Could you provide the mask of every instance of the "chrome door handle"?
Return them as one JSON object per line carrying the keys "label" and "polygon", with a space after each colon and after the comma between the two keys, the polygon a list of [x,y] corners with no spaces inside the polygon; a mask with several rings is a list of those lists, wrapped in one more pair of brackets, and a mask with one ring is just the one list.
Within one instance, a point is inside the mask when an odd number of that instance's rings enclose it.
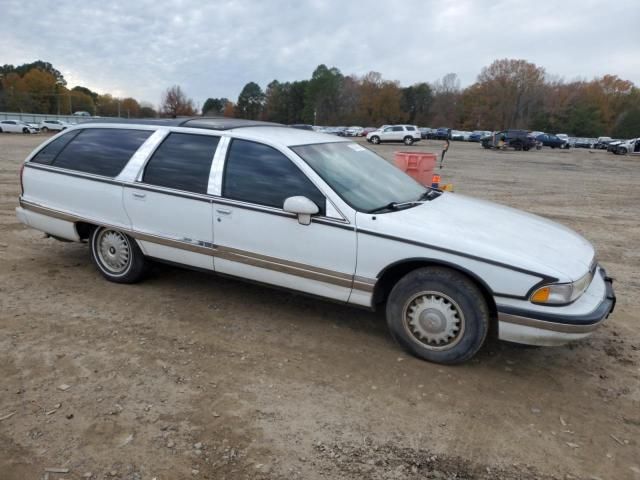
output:
{"label": "chrome door handle", "polygon": [[134,197],[139,198],[145,198],[147,194],[143,193],[134,192],[133,195]]}
{"label": "chrome door handle", "polygon": [[223,215],[228,215],[232,213],[232,210],[228,209],[216,209],[216,212]]}

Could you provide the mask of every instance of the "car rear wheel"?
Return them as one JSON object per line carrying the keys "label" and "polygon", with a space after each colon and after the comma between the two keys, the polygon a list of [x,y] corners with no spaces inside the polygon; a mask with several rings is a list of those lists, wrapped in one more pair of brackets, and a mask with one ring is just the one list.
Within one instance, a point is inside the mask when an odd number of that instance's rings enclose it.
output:
{"label": "car rear wheel", "polygon": [[380,138],[377,136],[372,136],[371,138],[371,142],[376,145],[380,143]]}
{"label": "car rear wheel", "polygon": [[110,281],[118,283],[134,283],[140,280],[146,271],[147,263],[142,252],[135,241],[123,232],[111,228],[97,227],[91,234],[90,241],[91,259],[105,278]]}
{"label": "car rear wheel", "polygon": [[43,128],[42,126],[42,132],[47,133],[49,131],[48,127],[44,126]]}
{"label": "car rear wheel", "polygon": [[413,137],[407,136],[404,139],[404,144],[408,146],[412,145],[414,141]]}
{"label": "car rear wheel", "polygon": [[484,343],[489,327],[489,310],[482,294],[478,288],[470,279],[451,269],[440,267],[427,267],[412,271],[400,280],[393,288],[388,299],[386,309],[387,323],[393,338],[405,349],[412,354],[427,361],[444,364],[457,364],[468,360],[474,356]]}

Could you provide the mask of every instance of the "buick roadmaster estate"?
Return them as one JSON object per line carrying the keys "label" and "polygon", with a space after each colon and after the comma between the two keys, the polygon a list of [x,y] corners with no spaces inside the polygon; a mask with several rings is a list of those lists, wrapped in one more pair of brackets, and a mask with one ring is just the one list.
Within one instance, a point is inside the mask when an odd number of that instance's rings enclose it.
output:
{"label": "buick roadmaster estate", "polygon": [[57,239],[88,243],[92,261],[107,280],[128,284],[141,280],[150,261],[159,260],[261,282],[372,309],[384,308],[392,337],[409,352],[428,361],[450,364],[466,361],[480,349],[490,331],[510,342],[547,346],[558,345],[588,336],[607,318],[616,303],[611,280],[595,258],[594,248],[583,237],[553,222],[503,206],[423,186],[368,149],[348,139],[266,123],[232,119],[192,118],[154,121],[89,122],[69,128],[44,143],[27,158],[21,170],[22,193],[17,211],[20,221]]}

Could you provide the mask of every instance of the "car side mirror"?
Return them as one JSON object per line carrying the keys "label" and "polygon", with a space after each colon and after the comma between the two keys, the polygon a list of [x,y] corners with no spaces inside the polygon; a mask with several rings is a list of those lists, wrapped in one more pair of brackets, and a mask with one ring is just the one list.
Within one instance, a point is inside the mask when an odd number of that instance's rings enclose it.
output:
{"label": "car side mirror", "polygon": [[319,211],[319,207],[307,197],[303,196],[293,196],[285,199],[283,207],[284,211],[298,215],[298,222],[302,225],[309,225],[311,222],[311,215],[317,214]]}

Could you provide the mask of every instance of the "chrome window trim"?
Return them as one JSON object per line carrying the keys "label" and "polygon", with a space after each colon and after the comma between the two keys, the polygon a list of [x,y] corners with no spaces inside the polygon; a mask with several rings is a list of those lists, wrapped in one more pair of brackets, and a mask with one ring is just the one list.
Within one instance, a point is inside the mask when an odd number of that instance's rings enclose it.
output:
{"label": "chrome window trim", "polygon": [[115,179],[125,182],[132,182],[137,180],[142,174],[144,166],[157,147],[164,139],[168,133],[167,129],[163,128],[159,128],[147,139],[133,155],[120,173]]}
{"label": "chrome window trim", "polygon": [[213,199],[206,194],[203,194],[170,188],[141,182],[123,182],[122,184],[124,187],[154,192],[159,193],[196,200],[205,201],[211,203]]}
{"label": "chrome window trim", "polygon": [[220,139],[218,146],[214,155],[210,172],[207,191],[208,195],[221,196],[222,181],[227,152],[231,140],[229,136],[223,135]]}
{"label": "chrome window trim", "polygon": [[170,190],[192,194],[196,193],[184,190],[171,189],[168,187],[159,186],[152,184],[143,182],[144,172],[150,160],[166,139],[173,133],[177,133],[193,135],[211,136],[220,138],[219,139],[214,155],[211,160],[207,185],[208,185],[206,194],[208,193],[208,189],[211,178],[211,172],[213,168],[213,163],[223,138],[224,137],[216,132],[205,132],[204,134],[199,130],[190,128],[184,129],[168,128],[166,127],[162,129],[165,133],[161,139],[147,156],[142,165],[135,180],[137,184],[162,188],[166,188]]}
{"label": "chrome window trim", "polygon": [[[257,209],[268,209],[266,211],[277,214],[278,211],[289,216],[282,208],[272,207],[259,204],[232,199],[223,196],[222,191],[222,186],[226,164],[231,144],[233,139],[248,141],[272,148],[280,153],[292,162],[302,175],[306,177],[325,199],[325,214],[321,217],[311,217],[318,218],[329,219],[343,223],[350,224],[346,216],[338,209],[333,201],[325,191],[333,191],[320,179],[323,185],[319,185],[317,179],[309,175],[307,171],[308,165],[296,154],[288,147],[283,147],[279,145],[249,138],[244,136],[229,136],[228,144],[225,147],[225,152],[220,167],[220,193],[218,194],[223,200],[228,201],[240,202],[240,204]],[[318,178],[319,178],[311,168],[311,173]],[[331,210],[332,216],[328,215]]]}
{"label": "chrome window trim", "polygon": [[332,200],[326,197],[326,201],[327,200],[325,209],[326,211],[326,217],[348,223],[345,219],[345,217],[335,205]]}
{"label": "chrome window trim", "polygon": [[[124,187],[162,193],[174,196],[213,203],[232,206],[239,208],[264,212],[264,213],[295,218],[295,214],[286,212],[282,209],[230,199],[224,197],[207,194],[202,194],[180,190],[139,182],[130,182],[97,175],[60,168],[42,164],[28,163],[24,167],[48,171],[64,175],[111,184],[118,185]],[[342,220],[326,216],[312,216],[312,223],[327,225],[354,231],[355,227],[346,220]]]}
{"label": "chrome window trim", "polygon": [[24,165],[26,168],[30,168],[47,171],[54,173],[91,180],[106,183],[118,185],[123,185],[123,182],[113,177],[104,176],[58,167],[51,165],[28,162]]}

